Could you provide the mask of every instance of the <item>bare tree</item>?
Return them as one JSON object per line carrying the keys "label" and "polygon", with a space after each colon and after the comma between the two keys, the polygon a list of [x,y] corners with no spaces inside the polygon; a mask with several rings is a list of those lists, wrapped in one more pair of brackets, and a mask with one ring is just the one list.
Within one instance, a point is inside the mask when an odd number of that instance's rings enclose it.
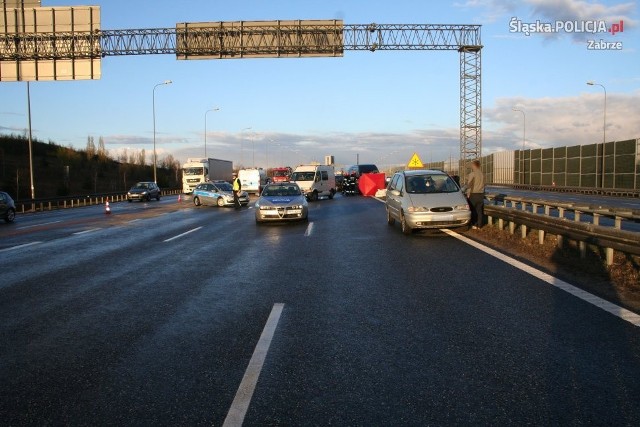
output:
{"label": "bare tree", "polygon": [[99,139],[97,151],[98,158],[100,162],[106,163],[108,159],[108,152],[106,148],[104,140],[102,136],[100,136]]}
{"label": "bare tree", "polygon": [[92,136],[88,136],[87,140],[86,151],[86,155],[88,160],[91,160],[96,154],[96,147],[94,142],[94,138]]}

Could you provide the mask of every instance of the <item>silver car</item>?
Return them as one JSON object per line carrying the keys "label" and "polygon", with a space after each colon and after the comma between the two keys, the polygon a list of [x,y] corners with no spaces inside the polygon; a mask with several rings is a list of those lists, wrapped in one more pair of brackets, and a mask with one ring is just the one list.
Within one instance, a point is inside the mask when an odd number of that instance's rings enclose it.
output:
{"label": "silver car", "polygon": [[296,183],[290,182],[281,182],[279,183],[271,183],[265,186],[258,201],[255,204],[255,217],[256,223],[261,223],[269,221],[279,221],[308,220],[308,203],[300,188]]}
{"label": "silver car", "polygon": [[436,170],[410,170],[396,173],[391,180],[387,189],[386,203],[387,221],[389,225],[394,225],[396,220],[400,221],[403,234],[409,235],[415,229],[453,228],[467,225],[471,218],[471,212],[467,200],[454,180],[444,172]]}

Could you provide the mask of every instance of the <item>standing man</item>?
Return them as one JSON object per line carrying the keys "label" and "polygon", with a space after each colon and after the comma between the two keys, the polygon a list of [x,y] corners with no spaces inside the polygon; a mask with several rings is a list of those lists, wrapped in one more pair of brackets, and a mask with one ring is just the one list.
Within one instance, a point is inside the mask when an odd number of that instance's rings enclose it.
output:
{"label": "standing man", "polygon": [[239,201],[239,195],[240,197],[242,187],[240,179],[238,177],[237,173],[233,172],[233,179],[232,184],[233,188],[234,206],[235,210],[239,210],[241,209],[241,205]]}
{"label": "standing man", "polygon": [[468,175],[466,179],[466,191],[472,210],[472,229],[477,229],[482,228],[484,219],[483,217],[483,213],[485,190],[485,183],[484,176],[481,170],[481,165],[479,160],[474,160],[471,165],[472,170]]}

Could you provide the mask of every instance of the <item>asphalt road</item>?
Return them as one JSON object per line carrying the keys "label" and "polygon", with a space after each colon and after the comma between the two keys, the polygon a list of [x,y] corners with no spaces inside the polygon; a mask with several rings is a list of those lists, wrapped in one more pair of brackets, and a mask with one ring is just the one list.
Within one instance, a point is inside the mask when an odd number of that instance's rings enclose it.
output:
{"label": "asphalt road", "polygon": [[195,208],[172,197],[157,203],[114,204],[110,217],[99,206],[19,217],[14,225],[0,226],[0,425],[222,425],[272,309],[275,303],[285,304],[245,419],[245,425],[581,425],[637,425],[640,414],[640,328],[454,238],[437,232],[406,237],[385,222],[383,205],[373,199],[340,197],[311,204],[310,223],[255,226],[252,209]]}

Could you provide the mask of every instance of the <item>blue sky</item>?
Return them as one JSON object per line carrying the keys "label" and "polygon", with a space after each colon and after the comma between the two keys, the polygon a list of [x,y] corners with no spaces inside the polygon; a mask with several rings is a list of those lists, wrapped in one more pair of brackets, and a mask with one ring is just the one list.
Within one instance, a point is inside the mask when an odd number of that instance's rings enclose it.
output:
{"label": "blue sky", "polygon": [[[296,164],[334,155],[339,164],[353,163],[357,152],[362,162],[405,163],[414,150],[426,161],[456,157],[459,149],[459,58],[457,52],[346,52],[343,58],[210,60],[206,61],[178,61],[172,55],[108,57],[102,61],[102,80],[93,81],[32,83],[33,130],[38,138],[83,148],[88,135],[103,136],[112,155],[125,149],[151,152],[152,132],[151,96],[154,84],[170,78],[174,83],[156,90],[158,157],[171,153],[180,160],[203,155],[204,111],[217,106],[221,111],[208,114],[208,155],[250,165],[266,165],[267,144],[271,152],[270,167],[277,163]],[[43,0],[43,6],[95,4],[101,6],[102,29],[173,27],[178,22],[291,19],[343,19],[346,24],[383,23],[431,23],[482,24],[483,126],[484,153],[522,146],[522,116],[510,110],[515,105],[527,111],[527,144],[528,148],[600,142],[602,137],[602,88],[584,84],[589,79],[605,85],[608,92],[608,139],[640,138],[640,66],[637,3],[632,1],[536,0],[382,1],[377,0],[267,1],[209,1],[121,0],[95,1]],[[591,35],[562,33],[554,35],[509,33],[509,21],[513,16],[527,22],[565,20],[605,20],[607,24],[624,20],[624,33]],[[0,83],[0,133],[21,133],[26,126],[25,83]],[[586,39],[623,42],[621,51],[588,51]]]}

